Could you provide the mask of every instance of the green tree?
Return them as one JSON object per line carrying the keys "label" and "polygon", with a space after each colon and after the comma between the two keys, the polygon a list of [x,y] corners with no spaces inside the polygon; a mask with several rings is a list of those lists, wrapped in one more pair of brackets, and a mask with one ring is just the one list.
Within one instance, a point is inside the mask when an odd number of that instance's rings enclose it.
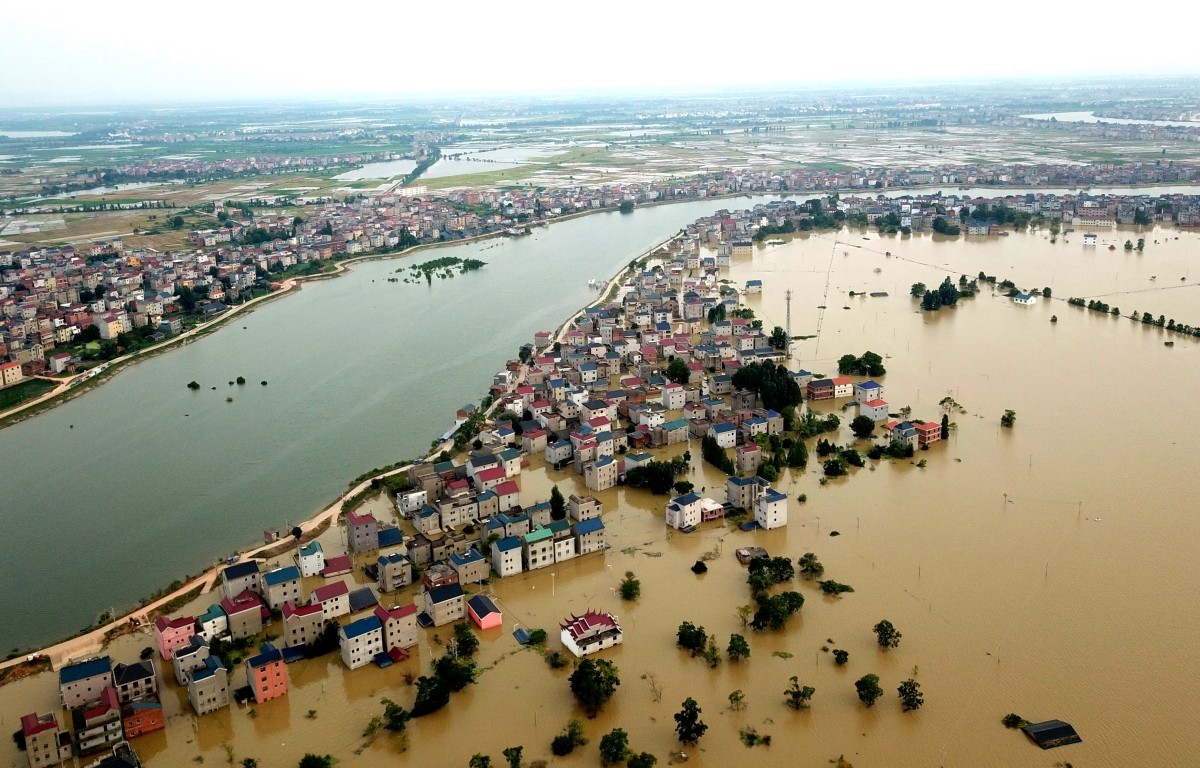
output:
{"label": "green tree", "polygon": [[622,599],[629,601],[637,600],[640,596],[640,588],[641,590],[640,580],[636,579],[633,571],[627,571],[619,587],[619,593]]}
{"label": "green tree", "polygon": [[885,650],[893,649],[898,647],[902,634],[893,626],[891,622],[885,619],[874,625],[873,630],[877,637],[877,642],[880,647]]}
{"label": "green tree", "polygon": [[619,205],[619,212],[623,214],[633,213],[634,208],[634,202],[629,199],[623,199]]}
{"label": "green tree", "polygon": [[778,350],[785,350],[788,344],[788,337],[785,329],[779,326],[775,326],[772,330],[769,339],[770,346]]}
{"label": "green tree", "polygon": [[603,736],[599,743],[599,752],[602,765],[606,766],[626,761],[629,755],[628,736],[622,728],[615,728]]}
{"label": "green tree", "polygon": [[584,659],[571,675],[569,679],[570,689],[579,703],[583,707],[589,718],[594,718],[615,691],[620,682],[617,668],[611,661]]}
{"label": "green tree", "polygon": [[797,439],[792,441],[787,457],[787,466],[794,468],[803,468],[807,465],[808,453],[807,448],[803,440]]}
{"label": "green tree", "polygon": [[242,768],[258,768],[258,764],[256,758],[246,757],[241,762]]}
{"label": "green tree", "polygon": [[947,440],[949,437],[950,425],[948,417],[948,414],[943,414],[941,422],[940,436],[942,440]]}
{"label": "green tree", "polygon": [[920,708],[923,704],[923,696],[920,690],[920,686],[914,679],[910,678],[901,683],[898,688],[898,694],[902,703],[902,708],[904,712],[912,711]]}
{"label": "green tree", "polygon": [[729,702],[730,709],[734,711],[742,711],[745,707],[745,695],[741,688],[730,693],[727,698]]}
{"label": "green tree", "polygon": [[676,645],[690,652],[693,657],[702,653],[708,641],[708,636],[704,627],[695,625],[685,620],[678,626]]}
{"label": "green tree", "polygon": [[690,378],[690,371],[685,360],[677,356],[671,360],[666,369],[665,375],[670,381],[681,384],[687,384]]}
{"label": "green tree", "polygon": [[652,768],[657,764],[657,759],[653,754],[646,752],[630,756],[627,761],[627,768]]}
{"label": "green tree", "polygon": [[466,622],[459,622],[454,625],[454,631],[457,654],[461,657],[468,658],[472,658],[478,650],[479,644],[479,640]]}
{"label": "green tree", "polygon": [[871,707],[879,697],[883,695],[883,691],[879,684],[879,679],[877,675],[873,674],[868,674],[856,681],[855,686],[858,697],[867,707]]}
{"label": "green tree", "polygon": [[385,729],[395,732],[401,732],[405,730],[407,722],[410,718],[410,714],[399,705],[387,698],[383,698],[381,702],[384,707],[384,713],[383,720]]}
{"label": "green tree", "polygon": [[870,418],[864,415],[858,415],[850,423],[851,430],[857,438],[864,439],[870,437],[875,427],[875,422]]}
{"label": "green tree", "polygon": [[845,665],[848,661],[849,655],[848,651],[841,649],[834,649],[832,653],[834,658],[835,664],[839,666]]}
{"label": "green tree", "polygon": [[551,745],[552,753],[557,756],[564,756],[573,751],[576,747],[589,743],[584,734],[582,721],[577,720],[571,720],[563,732],[553,739]]}
{"label": "green tree", "polygon": [[928,289],[927,288],[926,284],[919,282],[912,284],[910,291],[910,295],[914,298],[922,298]]}
{"label": "green tree", "polygon": [[476,673],[476,664],[468,658],[455,658],[449,654],[436,659],[432,665],[436,676],[451,692],[457,692],[474,682]]}
{"label": "green tree", "polygon": [[803,555],[798,561],[799,571],[802,577],[811,579],[818,578],[824,574],[824,568],[815,554],[816,553],[808,552]]}
{"label": "green tree", "polygon": [[417,718],[441,709],[449,702],[451,692],[448,686],[436,677],[420,676],[416,681],[417,691],[412,709],[411,716]]}
{"label": "green tree", "polygon": [[1002,427],[1011,428],[1015,425],[1016,413],[1014,410],[1008,409],[1002,416],[1000,422]]}
{"label": "green tree", "polygon": [[673,715],[676,723],[675,729],[679,740],[684,744],[695,745],[708,729],[707,725],[700,719],[701,709],[693,698],[689,697],[683,702],[681,711]]}
{"label": "green tree", "polygon": [[750,647],[746,639],[742,634],[731,634],[727,649],[727,655],[730,661],[739,661],[750,657],[751,653]]}
{"label": "green tree", "polygon": [[331,768],[334,764],[334,760],[331,755],[326,755],[322,756],[311,753],[306,753],[299,762],[299,768]]}
{"label": "green tree", "polygon": [[502,753],[505,759],[508,764],[509,768],[521,768],[523,748],[522,746],[515,746],[504,749]]}
{"label": "green tree", "polygon": [[550,503],[552,520],[563,520],[566,516],[566,502],[562,494],[557,485],[554,485],[551,490]]}
{"label": "green tree", "polygon": [[783,628],[791,616],[802,608],[804,601],[804,597],[798,593],[790,591],[775,595],[765,595],[761,594],[755,597],[759,608],[749,626],[756,631],[778,630]]}
{"label": "green tree", "polygon": [[791,676],[790,681],[791,685],[784,692],[786,705],[794,709],[801,709],[809,707],[811,699],[816,690],[810,686],[800,686],[797,676]]}
{"label": "green tree", "polygon": [[491,757],[480,753],[477,753],[469,759],[469,768],[491,768]]}

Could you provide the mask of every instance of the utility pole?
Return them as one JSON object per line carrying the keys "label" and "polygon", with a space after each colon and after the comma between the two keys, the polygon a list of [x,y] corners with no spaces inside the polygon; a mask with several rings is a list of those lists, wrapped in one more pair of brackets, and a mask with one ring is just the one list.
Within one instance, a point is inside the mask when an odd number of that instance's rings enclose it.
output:
{"label": "utility pole", "polygon": [[787,336],[785,343],[785,359],[791,359],[790,347],[792,338],[791,329],[791,306],[792,292],[790,288],[785,292],[786,311],[785,328]]}

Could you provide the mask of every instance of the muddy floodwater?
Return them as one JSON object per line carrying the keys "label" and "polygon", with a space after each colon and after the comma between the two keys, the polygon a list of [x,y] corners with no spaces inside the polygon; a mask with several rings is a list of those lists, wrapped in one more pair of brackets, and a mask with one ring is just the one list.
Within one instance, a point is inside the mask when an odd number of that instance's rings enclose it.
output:
{"label": "muddy floodwater", "polygon": [[[1200,371],[1198,340],[1066,305],[1069,295],[1097,297],[1118,308],[1200,325],[1200,242],[1195,234],[1150,230],[1143,255],[1120,249],[1134,231],[1101,231],[1101,246],[1084,248],[1079,232],[1051,244],[1045,232],[971,241],[877,237],[872,231],[814,235],[756,249],[728,270],[733,282],[762,278],[765,290],[745,301],[769,327],[785,321],[784,290],[792,289],[792,334],[817,337],[797,342],[792,366],[834,375],[838,356],[872,350],[886,357],[885,400],[926,420],[940,420],[939,400],[949,395],[962,405],[950,438],[908,460],[875,462],[822,486],[815,455],[806,471],[785,471],[777,485],[792,497],[787,528],[750,534],[710,522],[691,535],[669,534],[663,523],[665,498],[617,488],[600,494],[611,547],[607,552],[485,585],[504,612],[504,628],[482,634],[479,681],[434,715],[411,722],[404,742],[386,732],[364,747],[363,730],[386,696],[408,707],[414,695],[404,676],[421,674],[441,649],[428,631],[411,660],[386,670],[344,671],[335,655],[291,665],[288,697],[195,719],[173,683],[163,698],[172,726],[134,742],[149,765],[226,764],[225,746],[267,768],[293,766],[305,752],[331,753],[344,768],[406,764],[463,767],[474,752],[488,753],[500,765],[503,748],[522,744],[526,761],[542,758],[564,765],[597,766],[597,742],[610,728],[624,727],[635,750],[655,753],[663,765],[677,748],[672,717],[688,695],[698,700],[710,730],[687,755],[696,766],[759,765],[822,766],[842,754],[858,768],[877,766],[1182,766],[1194,764],[1200,677],[1193,645],[1200,628],[1197,606],[1197,409],[1176,397]],[[547,628],[557,649],[557,623],[588,608],[614,611],[625,629],[625,644],[600,654],[618,665],[622,685],[599,716],[584,723],[591,743],[564,759],[551,758],[549,743],[570,719],[579,717],[565,678],[511,638],[515,626]],[[735,608],[750,601],[744,573],[732,551],[749,543],[792,558],[814,551],[831,578],[855,587],[841,599],[825,598],[810,582],[796,582],[806,604],[783,632],[744,631]],[[1055,298],[1024,307],[990,290],[938,314],[922,313],[908,296],[909,286],[982,271],[1026,288],[1050,286]],[[712,669],[674,648],[674,630],[682,620],[702,625],[724,646],[733,631],[748,634],[752,657]],[[0,688],[0,714],[11,730],[22,713],[56,706],[54,678],[44,675]],[[1045,752],[999,722],[1010,711],[1034,721],[1058,718],[1074,724],[1084,743]],[[520,476],[523,503],[546,498],[553,483],[567,492],[587,492],[572,471],[546,471],[538,460]],[[701,463],[695,441],[690,481],[720,499],[724,477]],[[879,675],[885,695],[872,709],[859,705],[852,683],[867,672]],[[816,689],[809,711],[788,710],[782,695],[791,675]],[[926,704],[919,712],[901,713],[895,687],[909,676],[920,682]],[[886,617],[904,634],[898,649],[879,651],[870,627]],[[640,601],[624,604],[613,591],[627,569],[643,583]],[[772,738],[771,745],[746,748],[737,734],[748,726]],[[145,637],[123,639],[112,653],[127,660],[150,641]],[[5,739],[0,764],[25,764]],[[743,690],[746,709],[729,711],[727,695]],[[1005,408],[1018,414],[1013,430],[998,426]],[[849,664],[834,666],[832,648],[849,650]],[[848,409],[837,442],[851,443]],[[708,574],[694,576],[689,566],[707,557]],[[839,400],[817,405],[841,414]],[[849,298],[849,291],[890,294]]]}

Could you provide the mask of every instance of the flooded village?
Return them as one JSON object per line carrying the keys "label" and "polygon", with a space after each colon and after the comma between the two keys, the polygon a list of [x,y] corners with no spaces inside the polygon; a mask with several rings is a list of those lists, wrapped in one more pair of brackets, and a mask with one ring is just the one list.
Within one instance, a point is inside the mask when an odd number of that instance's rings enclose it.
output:
{"label": "flooded village", "polygon": [[[628,732],[632,750],[705,766],[738,760],[905,765],[1052,765],[1059,759],[1000,724],[1003,715],[1072,722],[1084,739],[1066,756],[1078,764],[1123,766],[1140,754],[1141,732],[1157,714],[1196,706],[1195,688],[1173,682],[1196,618],[1177,611],[1198,531],[1172,467],[1196,419],[1150,408],[1138,414],[1145,440],[1129,451],[1117,415],[1129,405],[1119,381],[1133,369],[1173,378],[1194,369],[1195,340],[1124,316],[1139,308],[1187,322],[1195,233],[1174,227],[1196,207],[1185,200],[1025,194],[989,201],[985,211],[1043,216],[1046,228],[1020,231],[969,214],[984,201],[943,197],[782,201],[701,217],[663,247],[623,269],[598,300],[557,331],[538,331],[492,380],[485,399],[458,410],[454,446],[380,479],[374,493],[350,499],[339,523],[274,558],[225,563],[212,589],[89,658],[0,687],[0,717],[21,728],[27,753],[8,747],[11,764],[46,765],[103,754],[126,740],[149,765],[218,762],[293,765],[306,753],[333,755],[343,765],[415,760],[452,765],[521,745],[526,759],[595,765],[595,744],[615,727]],[[760,607],[738,551],[755,549],[796,563],[801,572],[771,594],[801,594],[802,607],[778,629],[750,626]],[[588,718],[570,693],[571,658],[583,655],[591,627],[622,682],[595,718]],[[410,712],[467,658],[475,638],[474,681],[394,733],[372,722],[387,715],[383,698]],[[731,634],[747,638],[750,658],[705,661],[676,646],[683,621],[708,629],[722,649]],[[710,731],[693,746],[678,741],[671,717],[689,696],[699,702]],[[1138,302],[1110,315],[1068,305],[1066,296],[1116,293]],[[1098,660],[1135,657],[1114,720],[1110,670]],[[550,742],[579,719],[591,744],[556,758]],[[938,288],[947,277],[952,298],[941,311],[922,310],[917,284]],[[919,711],[905,712],[893,691],[911,678],[928,699]],[[788,707],[784,692],[791,676],[816,689],[809,707]],[[855,680],[878,674],[885,696],[868,708],[855,693]],[[1149,216],[1144,250],[1125,251],[1125,225]],[[886,619],[903,634],[897,648],[882,649],[872,628]],[[1184,759],[1188,738],[1164,733],[1159,755]],[[819,223],[837,212],[870,226],[831,230]],[[928,234],[938,218],[961,227],[966,240]],[[818,557],[827,581],[804,577],[802,557]],[[618,594],[629,577],[640,582],[636,600]],[[1161,276],[1183,290],[1147,290]]]}

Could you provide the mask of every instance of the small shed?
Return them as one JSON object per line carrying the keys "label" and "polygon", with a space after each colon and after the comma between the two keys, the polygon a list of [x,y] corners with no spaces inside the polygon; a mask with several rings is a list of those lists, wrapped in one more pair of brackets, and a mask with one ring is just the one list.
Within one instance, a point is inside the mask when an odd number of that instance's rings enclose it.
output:
{"label": "small shed", "polygon": [[468,611],[473,622],[482,630],[502,626],[502,614],[490,597],[481,594],[474,596],[468,600]]}
{"label": "small shed", "polygon": [[1048,749],[1081,742],[1081,738],[1070,724],[1060,720],[1052,720],[1021,727],[1022,731],[1042,749]]}
{"label": "small shed", "polygon": [[353,567],[352,559],[347,555],[326,558],[326,565],[321,574],[326,578],[352,573]]}

